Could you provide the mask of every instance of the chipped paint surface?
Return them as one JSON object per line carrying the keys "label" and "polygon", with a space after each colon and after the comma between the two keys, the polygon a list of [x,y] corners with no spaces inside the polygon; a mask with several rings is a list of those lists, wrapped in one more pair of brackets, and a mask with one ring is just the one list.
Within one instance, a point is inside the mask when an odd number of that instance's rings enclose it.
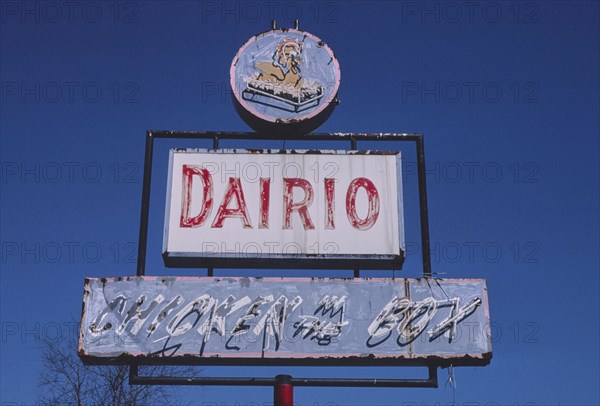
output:
{"label": "chipped paint surface", "polygon": [[239,49],[232,62],[230,70],[230,81],[235,105],[243,119],[256,130],[283,128],[304,123],[303,131],[298,128],[299,132],[308,132],[324,121],[338,102],[336,98],[340,83],[340,70],[338,62],[330,48],[321,40],[312,34],[294,29],[275,29],[260,34],[253,37]]}
{"label": "chipped paint surface", "polygon": [[[352,259],[362,259],[362,269],[373,267],[400,268],[404,257],[404,235],[400,164],[399,152],[354,151],[348,154],[343,151],[261,150],[235,150],[211,151],[177,149],[171,151],[163,252],[167,266],[210,266],[211,261],[220,261],[216,267],[255,266],[258,260],[261,266],[278,259],[277,267],[304,267],[309,259],[315,267],[329,261],[324,267],[348,267]],[[338,261],[345,258],[348,262]]]}
{"label": "chipped paint surface", "polygon": [[87,362],[94,363],[122,361],[136,357],[138,361],[148,363],[266,363],[270,362],[323,363],[338,361],[351,364],[378,363],[425,363],[429,362],[477,365],[488,364],[491,357],[491,342],[488,334],[489,320],[486,283],[482,280],[436,279],[357,279],[130,277],[110,279],[86,279],[79,354]]}

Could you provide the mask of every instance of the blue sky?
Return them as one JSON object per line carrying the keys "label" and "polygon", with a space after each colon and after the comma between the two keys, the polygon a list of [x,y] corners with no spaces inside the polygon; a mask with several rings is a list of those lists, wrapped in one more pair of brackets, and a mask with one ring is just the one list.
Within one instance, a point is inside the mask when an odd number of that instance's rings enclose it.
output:
{"label": "blue sky", "polygon": [[[488,281],[494,356],[490,367],[455,369],[457,405],[599,405],[599,93],[599,3],[591,1],[504,2],[310,1],[296,2],[174,1],[72,2],[1,1],[0,55],[1,235],[0,309],[2,330],[0,357],[1,403],[32,404],[35,400],[41,353],[38,338],[64,337],[80,315],[83,277],[134,275],[146,129],[250,131],[234,110],[228,90],[229,65],[238,48],[253,35],[269,28],[271,17],[287,28],[299,17],[301,28],[323,38],[339,58],[341,70],[340,104],[318,132],[418,132],[425,133],[433,272],[439,276],[484,278]],[[446,405],[453,401],[452,389],[444,386],[446,371],[440,370],[440,389],[296,388],[295,400],[298,405]],[[167,151],[171,147],[201,146],[201,143],[156,141],[147,274],[181,274],[162,266],[161,253]],[[407,262],[398,276],[418,276],[421,268],[414,149],[397,143],[403,154]],[[401,369],[239,368],[205,368],[204,375],[271,376],[284,372],[296,376],[411,376],[425,371]],[[272,402],[272,388],[182,388],[181,397],[192,404],[246,405]],[[281,147],[280,143],[246,141],[221,146]],[[321,144],[289,141],[285,147],[321,148]],[[380,148],[378,143],[358,143],[361,149]],[[345,271],[329,271],[325,276],[351,276]],[[389,272],[371,272],[369,276],[390,276]],[[327,143],[324,147],[344,148],[348,145]]]}

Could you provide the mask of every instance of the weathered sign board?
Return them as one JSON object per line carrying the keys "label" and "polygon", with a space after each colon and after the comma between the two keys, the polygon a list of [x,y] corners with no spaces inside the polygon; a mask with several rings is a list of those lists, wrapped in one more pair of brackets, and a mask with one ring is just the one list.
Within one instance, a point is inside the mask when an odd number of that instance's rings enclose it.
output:
{"label": "weathered sign board", "polygon": [[205,150],[179,149],[171,151],[167,193],[163,257],[166,265],[172,267],[226,267],[297,268],[316,267],[338,269],[400,269],[404,258],[404,235],[399,152],[365,151]]}
{"label": "weathered sign board", "polygon": [[79,350],[79,354],[85,363],[127,363],[133,361],[149,364],[223,364],[376,365],[421,365],[432,363],[439,365],[485,365],[490,362],[492,350],[488,332],[489,324],[487,289],[484,279],[366,279],[155,277],[129,277],[106,279],[86,279],[85,284]]}
{"label": "weathered sign board", "polygon": [[230,82],[234,105],[243,120],[258,132],[274,133],[280,135],[310,132],[323,123],[330,115],[337,104],[337,95],[340,84],[340,69],[338,61],[329,46],[321,39],[310,33],[296,29],[274,29],[251,37],[237,52],[232,62],[230,72]]}

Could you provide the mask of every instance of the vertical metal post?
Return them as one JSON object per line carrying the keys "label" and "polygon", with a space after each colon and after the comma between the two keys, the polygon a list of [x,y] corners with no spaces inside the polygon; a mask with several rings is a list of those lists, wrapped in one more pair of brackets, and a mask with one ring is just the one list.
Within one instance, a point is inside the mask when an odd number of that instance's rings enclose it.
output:
{"label": "vertical metal post", "polygon": [[[153,144],[154,138],[151,131],[146,131],[145,148],[143,183],[140,222],[140,226],[138,242],[138,254],[136,275],[141,276],[145,275],[145,269],[147,246],[149,213],[150,195],[153,153]],[[130,365],[129,374],[129,379],[130,385],[138,376],[138,365]]]}
{"label": "vertical metal post", "polygon": [[292,377],[289,375],[277,375],[275,379],[274,390],[274,406],[293,406],[293,390]]}
{"label": "vertical metal post", "polygon": [[437,367],[433,365],[428,367],[428,375],[429,387],[437,388],[438,386],[438,380]]}
{"label": "vertical metal post", "polygon": [[[352,150],[356,150],[357,148],[357,142],[355,138],[353,136],[351,139],[351,145],[350,149]],[[355,278],[359,278],[360,276],[360,272],[359,268],[355,268],[354,270],[353,277]]]}
{"label": "vertical metal post", "polygon": [[[213,150],[215,150],[215,151],[219,149],[219,137],[215,135],[214,137],[213,135]],[[213,277],[214,275],[214,268],[212,267],[208,267],[207,270],[207,276],[209,277]]]}
{"label": "vertical metal post", "polygon": [[416,141],[418,173],[418,183],[420,207],[420,219],[421,229],[423,272],[423,277],[432,277],[430,253],[430,243],[428,215],[426,179],[425,153],[424,151],[424,139],[422,135]]}
{"label": "vertical metal post", "polygon": [[137,276],[143,276],[145,273],[145,268],[147,245],[148,232],[149,210],[150,197],[151,179],[153,155],[153,142],[154,138],[151,132],[147,130],[146,135],[143,182],[142,199],[140,222],[140,227],[138,245]]}

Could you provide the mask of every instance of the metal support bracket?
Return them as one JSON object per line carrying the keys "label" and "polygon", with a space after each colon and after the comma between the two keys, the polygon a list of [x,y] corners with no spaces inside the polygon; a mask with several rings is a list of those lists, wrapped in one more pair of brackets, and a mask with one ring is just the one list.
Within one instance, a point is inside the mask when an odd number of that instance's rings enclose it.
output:
{"label": "metal support bracket", "polygon": [[[304,387],[378,387],[397,388],[401,387],[422,388],[438,388],[437,366],[428,366],[428,377],[424,379],[377,379],[373,378],[369,379],[353,378],[291,378],[291,382],[293,386]],[[138,366],[132,366],[130,370],[129,383],[143,385],[169,385],[200,386],[275,386],[277,378],[224,377],[177,377],[159,376],[161,377],[148,376],[142,377],[138,375]]]}

